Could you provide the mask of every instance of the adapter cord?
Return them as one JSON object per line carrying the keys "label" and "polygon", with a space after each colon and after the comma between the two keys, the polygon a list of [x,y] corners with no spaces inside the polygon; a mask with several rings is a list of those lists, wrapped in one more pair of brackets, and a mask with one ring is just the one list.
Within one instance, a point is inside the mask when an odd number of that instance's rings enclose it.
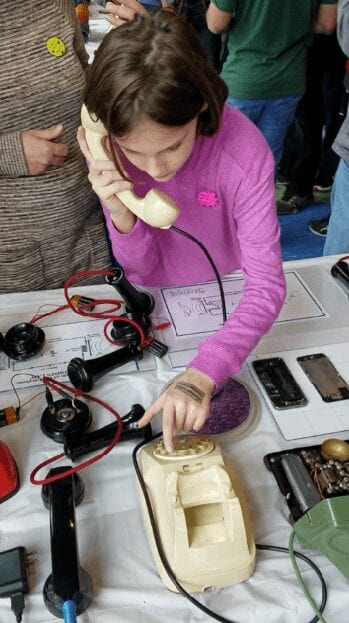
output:
{"label": "adapter cord", "polygon": [[22,617],[25,605],[24,601],[24,597],[23,593],[19,592],[14,595],[12,595],[10,599],[11,601],[11,608],[15,616],[16,622],[17,623],[21,623],[22,619]]}
{"label": "adapter cord", "polygon": [[68,600],[66,600],[62,603],[61,610],[63,615],[64,623],[76,623],[77,619],[76,616],[76,602],[72,599]]}
{"label": "adapter cord", "polygon": [[[178,591],[196,607],[207,615],[221,623],[237,623],[237,622],[222,616],[208,608],[190,594],[184,588],[178,581],[169,564],[163,548],[159,532],[146,486],[138,463],[137,456],[138,450],[149,442],[144,440],[134,447],[132,455],[133,464],[144,498],[146,504],[156,548],[162,564],[168,576]],[[315,605],[314,611],[317,613],[308,623],[316,623],[319,621],[326,623],[321,613],[323,612],[327,602],[327,589],[324,579],[320,570],[311,559],[303,554],[292,549],[292,555],[302,560],[312,568],[319,578],[321,586],[321,602],[318,608],[311,597],[310,605]],[[269,545],[264,545],[256,544],[256,548],[260,550],[274,551],[288,554],[290,550],[287,548]],[[153,440],[163,435],[162,432],[153,436]],[[296,574],[298,580],[300,574]]]}
{"label": "adapter cord", "polygon": [[25,605],[24,596],[29,590],[28,579],[26,565],[26,551],[23,545],[12,549],[0,552],[0,598],[10,598],[11,604],[11,608],[15,616],[16,623],[21,623]]}
{"label": "adapter cord", "polygon": [[315,602],[306,585],[302,576],[295,557],[294,542],[296,534],[294,528],[290,535],[289,540],[289,544],[288,548],[291,561],[292,565],[298,581],[301,587],[306,598],[317,615],[318,619],[321,623],[326,623],[326,620],[323,618],[321,609],[319,610]]}

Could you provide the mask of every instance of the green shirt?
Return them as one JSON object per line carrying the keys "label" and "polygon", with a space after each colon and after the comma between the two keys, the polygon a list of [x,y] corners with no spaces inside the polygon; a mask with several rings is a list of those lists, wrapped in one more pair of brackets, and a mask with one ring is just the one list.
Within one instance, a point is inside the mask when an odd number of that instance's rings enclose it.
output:
{"label": "green shirt", "polygon": [[301,95],[305,88],[305,75],[307,48],[312,43],[312,22],[318,4],[336,4],[338,0],[266,0],[211,0],[219,9],[234,14],[228,36],[228,55],[222,70],[222,77],[229,87],[229,96],[237,98],[256,99]]}

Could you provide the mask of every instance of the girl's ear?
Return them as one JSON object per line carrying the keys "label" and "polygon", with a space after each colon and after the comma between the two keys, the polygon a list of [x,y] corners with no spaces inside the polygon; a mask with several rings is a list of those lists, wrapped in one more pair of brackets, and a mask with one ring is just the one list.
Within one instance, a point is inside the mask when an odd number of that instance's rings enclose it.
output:
{"label": "girl's ear", "polygon": [[208,106],[207,102],[204,102],[204,103],[200,111],[201,112],[205,111],[206,109],[207,111]]}

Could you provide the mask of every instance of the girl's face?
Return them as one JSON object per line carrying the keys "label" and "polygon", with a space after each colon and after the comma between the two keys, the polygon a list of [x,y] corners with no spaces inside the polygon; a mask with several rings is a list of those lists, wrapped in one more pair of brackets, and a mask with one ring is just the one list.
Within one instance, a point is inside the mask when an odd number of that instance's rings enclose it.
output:
{"label": "girl's face", "polygon": [[195,141],[197,128],[197,117],[188,123],[182,126],[171,127],[162,125],[147,119],[145,119],[132,130],[127,136],[115,139],[121,150],[129,161],[139,169],[145,172],[155,180],[161,182],[169,181],[183,165],[187,160],[191,153]]}

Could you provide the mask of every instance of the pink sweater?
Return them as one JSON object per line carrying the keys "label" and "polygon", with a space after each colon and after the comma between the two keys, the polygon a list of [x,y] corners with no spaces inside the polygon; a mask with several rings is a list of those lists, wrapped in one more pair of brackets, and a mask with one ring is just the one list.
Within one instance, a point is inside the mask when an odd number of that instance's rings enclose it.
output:
{"label": "pink sweater", "polygon": [[[230,107],[225,106],[220,129],[212,138],[199,136],[187,161],[170,181],[162,183],[156,182],[146,174],[127,162],[126,169],[131,179],[143,180],[143,184],[134,186],[135,192],[143,197],[150,188],[159,188],[175,200],[181,211],[175,225],[191,234],[206,246],[212,256],[221,275],[241,268],[245,278],[244,294],[238,306],[219,330],[200,344],[198,353],[188,366],[207,374],[219,387],[229,376],[238,372],[246,358],[277,317],[285,298],[285,286],[279,242],[279,226],[276,216],[274,190],[274,164],[270,150],[260,132],[244,115]],[[203,253],[196,244],[173,231],[153,228],[138,219],[130,234],[121,234],[114,228],[108,209],[104,210],[114,255],[123,267],[129,280],[142,286],[187,285],[213,279],[212,269]]]}

